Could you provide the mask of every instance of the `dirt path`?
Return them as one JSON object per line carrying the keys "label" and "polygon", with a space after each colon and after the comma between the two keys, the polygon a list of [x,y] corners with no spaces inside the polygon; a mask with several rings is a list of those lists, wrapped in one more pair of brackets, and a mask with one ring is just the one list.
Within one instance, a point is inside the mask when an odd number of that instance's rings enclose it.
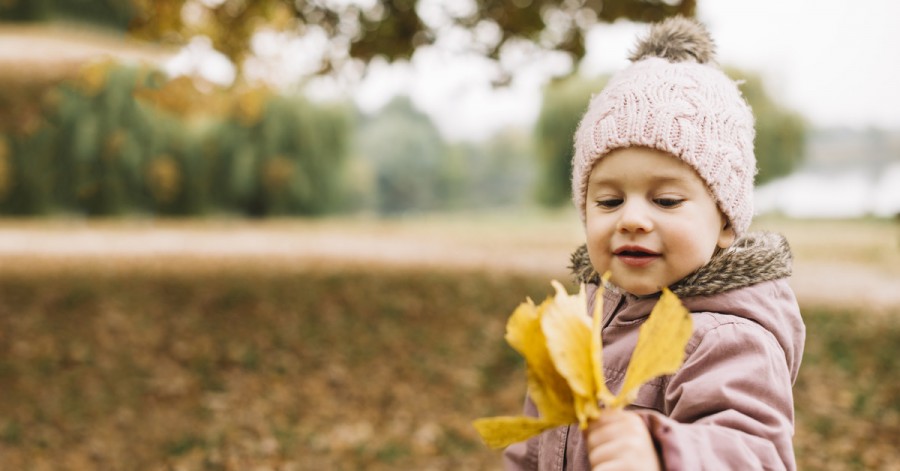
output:
{"label": "dirt path", "polygon": [[327,230],[319,228],[255,227],[240,226],[215,230],[204,230],[181,228],[83,228],[40,230],[0,228],[0,257],[35,257],[60,260],[114,258],[142,259],[169,258],[253,259],[260,258],[287,260],[299,266],[325,263],[363,265],[373,264],[402,267],[423,266],[464,269],[487,268],[525,272],[543,272],[564,273],[568,255],[566,246],[550,244],[540,247],[526,241],[515,244],[527,256],[516,256],[513,252],[514,247],[501,241],[485,239],[473,240],[462,237],[449,240],[447,234],[437,237],[421,231],[406,232],[401,230],[365,231],[362,227],[355,230]]}
{"label": "dirt path", "polygon": [[31,24],[0,23],[0,63],[12,62],[20,65],[24,63],[31,64],[69,62],[77,62],[104,56],[110,56],[129,61],[161,62],[175,53],[174,49],[136,41],[121,33],[108,32],[98,28],[80,27],[72,25],[43,23]]}
{"label": "dirt path", "polygon": [[794,265],[794,273],[791,279],[791,285],[801,303],[837,307],[845,307],[853,309],[864,309],[868,307],[880,310],[891,309],[895,310],[900,309],[900,277],[887,275],[865,265],[842,262],[823,262],[798,259]]}
{"label": "dirt path", "polygon": [[[568,255],[580,242],[580,229],[576,224],[555,222],[539,227],[526,224],[517,231],[514,223],[501,223],[490,226],[471,224],[392,223],[358,221],[334,223],[330,222],[198,223],[142,224],[0,224],[0,270],[20,269],[38,259],[45,265],[111,263],[117,260],[139,265],[178,260],[195,260],[200,267],[206,262],[236,265],[257,262],[273,269],[288,267],[295,269],[326,266],[338,269],[343,266],[423,267],[445,269],[483,269],[546,276],[550,278],[567,278]],[[804,256],[800,249],[791,283],[801,303],[854,308],[865,306],[880,310],[900,308],[900,278],[897,273],[869,264]],[[179,267],[190,269],[191,264],[178,263]]]}

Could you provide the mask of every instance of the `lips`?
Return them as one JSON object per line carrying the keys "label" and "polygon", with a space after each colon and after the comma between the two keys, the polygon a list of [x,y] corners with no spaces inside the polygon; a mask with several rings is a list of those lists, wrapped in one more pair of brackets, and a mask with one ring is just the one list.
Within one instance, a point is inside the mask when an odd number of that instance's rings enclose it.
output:
{"label": "lips", "polygon": [[617,248],[612,254],[625,264],[634,267],[640,267],[648,265],[660,257],[661,254],[646,248],[639,246],[630,245]]}

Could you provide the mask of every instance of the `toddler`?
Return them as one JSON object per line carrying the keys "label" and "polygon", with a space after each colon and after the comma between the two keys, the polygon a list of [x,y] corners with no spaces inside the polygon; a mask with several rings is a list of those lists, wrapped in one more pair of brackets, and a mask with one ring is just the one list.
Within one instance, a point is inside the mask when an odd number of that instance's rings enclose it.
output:
{"label": "toddler", "polygon": [[[618,393],[640,329],[659,297],[661,287],[668,286],[692,313],[694,328],[682,367],[673,375],[658,378],[640,387],[633,405],[624,411],[605,411],[583,431],[576,425],[551,430],[507,449],[503,457],[508,469],[572,470],[715,470],[796,469],[792,443],[794,414],[792,392],[802,355],[805,331],[797,303],[787,281],[791,271],[791,253],[783,237],[772,233],[747,233],[752,215],[753,178],[756,172],[753,116],[736,85],[714,63],[713,43],[705,29],[693,20],[674,18],[653,26],[648,36],[639,43],[630,66],[614,75],[600,93],[593,97],[575,135],[572,182],[573,199],[584,224],[587,244],[573,254],[573,268],[591,300],[600,282],[598,274],[611,270],[611,279],[603,294],[602,335],[605,380],[612,393]],[[533,402],[526,400],[526,414],[537,415]]]}

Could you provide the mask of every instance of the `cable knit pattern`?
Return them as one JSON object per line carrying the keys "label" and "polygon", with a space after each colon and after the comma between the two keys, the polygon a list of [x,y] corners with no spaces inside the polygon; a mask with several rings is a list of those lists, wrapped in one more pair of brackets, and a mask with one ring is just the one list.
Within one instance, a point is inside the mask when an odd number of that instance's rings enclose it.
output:
{"label": "cable knit pattern", "polygon": [[[748,229],[753,213],[753,180],[756,173],[756,161],[753,150],[754,118],[736,83],[711,62],[701,63],[691,60],[697,55],[676,50],[667,54],[683,62],[673,62],[670,57],[665,58],[641,55],[639,60],[613,76],[605,88],[592,98],[576,132],[574,146],[572,186],[574,203],[584,221],[587,185],[591,170],[597,161],[612,150],[634,146],[648,147],[670,153],[694,168],[707,185],[719,207],[732,224],[739,237]],[[694,41],[687,44],[699,43],[711,48],[711,41],[702,26],[684,18],[676,18],[656,25],[639,49],[645,49],[647,40],[664,41],[667,32],[683,35],[685,24],[706,35],[706,41]],[[656,47],[663,53],[667,53],[665,47]],[[712,57],[712,50],[703,52]]]}

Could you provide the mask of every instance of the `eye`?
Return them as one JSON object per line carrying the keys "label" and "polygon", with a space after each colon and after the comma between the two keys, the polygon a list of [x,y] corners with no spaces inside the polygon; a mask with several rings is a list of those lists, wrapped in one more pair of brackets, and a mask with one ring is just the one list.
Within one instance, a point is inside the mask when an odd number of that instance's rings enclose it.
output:
{"label": "eye", "polygon": [[617,207],[623,203],[623,199],[619,198],[606,198],[602,199],[598,199],[596,203],[598,207],[608,209],[612,209]]}
{"label": "eye", "polygon": [[680,206],[684,201],[684,199],[672,198],[657,198],[653,200],[659,207],[668,208],[674,208]]}

